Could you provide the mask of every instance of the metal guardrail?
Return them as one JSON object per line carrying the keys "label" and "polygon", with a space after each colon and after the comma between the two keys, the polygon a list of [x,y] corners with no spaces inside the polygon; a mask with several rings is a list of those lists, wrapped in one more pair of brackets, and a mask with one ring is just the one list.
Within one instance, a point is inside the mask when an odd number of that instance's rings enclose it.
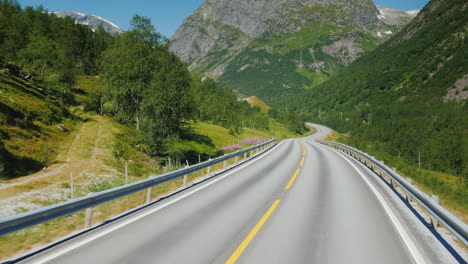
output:
{"label": "metal guardrail", "polygon": [[413,185],[412,185],[411,181],[405,179],[393,170],[389,168],[381,162],[363,152],[344,144],[333,142],[320,140],[319,143],[333,147],[340,150],[345,153],[352,156],[370,168],[381,177],[383,177],[383,173],[390,177],[390,185],[394,186],[395,182],[406,192],[408,201],[409,199],[408,195],[418,202],[431,216],[432,226],[436,227],[438,221],[451,232],[466,246],[468,246],[467,239],[468,241],[468,228],[466,224],[451,213],[441,206],[433,199]]}
{"label": "metal guardrail", "polygon": [[[140,191],[150,188],[154,186],[189,174],[207,167],[209,175],[211,166],[228,160],[252,151],[251,156],[252,158],[254,149],[258,151],[262,148],[266,148],[270,146],[274,143],[274,139],[271,139],[266,142],[241,150],[212,159],[180,169],[157,176],[104,191],[77,198],[72,200],[31,211],[13,216],[0,219],[0,236],[32,226],[63,216],[85,209],[87,209],[87,214],[86,218],[92,218],[88,214],[92,214],[91,208],[94,206]],[[224,165],[226,169],[226,162]]]}

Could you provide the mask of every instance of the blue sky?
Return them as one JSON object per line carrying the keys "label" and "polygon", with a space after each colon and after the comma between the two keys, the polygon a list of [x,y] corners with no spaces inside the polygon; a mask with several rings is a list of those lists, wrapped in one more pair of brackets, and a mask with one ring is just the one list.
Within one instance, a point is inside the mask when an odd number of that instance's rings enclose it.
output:
{"label": "blue sky", "polygon": [[[169,38],[182,23],[184,19],[200,6],[205,0],[132,0],[116,0],[112,1],[94,0],[17,0],[23,6],[35,6],[42,5],[51,12],[69,10],[90,14],[97,15],[111,21],[123,29],[127,29],[131,18],[135,13],[150,18],[158,31]],[[374,0],[375,4],[403,10],[409,10],[421,8],[430,0]]]}

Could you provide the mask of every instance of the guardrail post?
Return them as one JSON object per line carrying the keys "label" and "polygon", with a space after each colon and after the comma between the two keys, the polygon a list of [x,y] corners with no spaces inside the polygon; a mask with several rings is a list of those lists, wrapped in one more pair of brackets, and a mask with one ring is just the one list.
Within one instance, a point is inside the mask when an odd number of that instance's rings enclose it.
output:
{"label": "guardrail post", "polygon": [[226,169],[227,165],[227,161],[226,159],[223,163],[223,169]]}
{"label": "guardrail post", "polygon": [[[431,222],[431,226],[435,229],[437,228],[439,224],[437,219],[433,216],[432,215],[430,216]],[[439,197],[435,195],[432,195],[431,197],[438,205],[439,203]]]}
{"label": "guardrail post", "polygon": [[244,155],[244,160],[248,159],[247,158],[247,152],[245,152]]}
{"label": "guardrail post", "polygon": [[70,194],[71,199],[74,199],[75,197],[75,191],[74,180],[73,173],[70,173],[70,188],[71,196]]}
{"label": "guardrail post", "polygon": [[187,185],[187,181],[188,175],[189,174],[184,175],[183,180],[183,186],[186,186]]}
{"label": "guardrail post", "polygon": [[148,187],[150,188],[147,188],[146,195],[146,203],[150,203],[152,198],[152,187]]}
{"label": "guardrail post", "polygon": [[[189,174],[185,174],[187,175],[184,175],[183,180],[183,186],[186,186],[187,185],[187,181],[188,177]],[[185,165],[186,168],[189,167],[189,164],[187,160],[186,161],[186,167]]]}
{"label": "guardrail post", "polygon": [[235,163],[237,166],[238,162],[238,156],[236,156],[235,159]]}
{"label": "guardrail post", "polygon": [[211,171],[211,166],[208,166],[207,171],[207,175],[205,176],[209,176]]}
{"label": "guardrail post", "polygon": [[406,193],[406,197],[405,197],[407,202],[409,203],[413,202],[412,201],[410,194],[409,196],[408,193]]}
{"label": "guardrail post", "polygon": [[92,224],[93,210],[93,208],[91,207],[86,209],[85,218],[85,228],[90,228]]}

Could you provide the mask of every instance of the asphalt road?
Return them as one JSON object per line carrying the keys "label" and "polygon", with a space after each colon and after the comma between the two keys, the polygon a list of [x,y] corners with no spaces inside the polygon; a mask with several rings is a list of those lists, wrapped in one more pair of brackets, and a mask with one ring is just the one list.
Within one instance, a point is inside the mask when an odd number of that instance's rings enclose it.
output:
{"label": "asphalt road", "polygon": [[25,261],[35,263],[262,263],[451,263],[451,259],[441,259],[441,254],[433,251],[438,249],[418,225],[404,210],[372,173],[356,162],[342,156],[336,152],[313,141],[328,134],[327,128],[318,125],[318,132],[311,137],[284,141],[271,150],[252,161],[141,211],[48,250]]}

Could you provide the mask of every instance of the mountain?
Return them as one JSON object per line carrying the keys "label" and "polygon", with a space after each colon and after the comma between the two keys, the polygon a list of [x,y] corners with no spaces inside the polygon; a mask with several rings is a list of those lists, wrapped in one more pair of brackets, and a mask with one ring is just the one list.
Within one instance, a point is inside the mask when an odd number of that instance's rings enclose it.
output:
{"label": "mountain", "polygon": [[428,4],[408,26],[373,51],[361,57],[341,73],[319,86],[296,97],[283,102],[283,108],[312,112],[314,121],[325,123],[341,132],[350,133],[355,146],[365,149],[378,150],[404,159],[418,166],[457,175],[468,175],[468,103],[468,43],[466,39],[468,35],[468,3],[464,0],[432,0]]}
{"label": "mountain", "polygon": [[87,25],[93,29],[93,30],[97,30],[100,26],[102,26],[106,32],[113,34],[118,34],[124,32],[118,26],[111,22],[99,16],[80,13],[73,11],[64,11],[60,12],[56,12],[55,14],[59,17],[70,17],[74,19],[77,23]]}
{"label": "mountain", "polygon": [[191,15],[187,18],[171,39],[171,50],[189,64],[191,71],[204,72],[209,76],[217,78],[221,85],[237,90],[245,95],[255,95],[269,103],[285,95],[297,93],[306,88],[312,88],[328,79],[347,66],[362,54],[371,50],[388,38],[408,20],[402,19],[393,19],[394,24],[387,24],[378,9],[371,0],[297,0],[293,1],[279,0],[207,0]]}
{"label": "mountain", "polygon": [[386,24],[391,25],[399,26],[403,26],[411,22],[417,15],[420,11],[420,9],[413,10],[407,11],[403,11],[390,8],[381,6],[377,6],[378,9],[380,14],[378,15],[379,19],[383,20]]}

